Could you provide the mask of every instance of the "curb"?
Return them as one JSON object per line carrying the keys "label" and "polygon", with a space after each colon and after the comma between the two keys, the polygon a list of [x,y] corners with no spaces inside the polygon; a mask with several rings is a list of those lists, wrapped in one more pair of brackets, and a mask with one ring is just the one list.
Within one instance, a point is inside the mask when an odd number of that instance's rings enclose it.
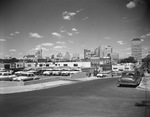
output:
{"label": "curb", "polygon": [[76,82],[70,81],[64,81],[60,80],[62,81],[56,81],[48,83],[35,84],[30,86],[21,86],[13,87],[1,88],[0,90],[0,94],[5,94],[18,93],[30,91],[39,90],[50,88],[56,87],[60,86],[67,85],[75,83]]}
{"label": "curb", "polygon": [[[150,80],[148,81],[146,81],[146,77],[142,78],[141,82],[137,88],[139,90],[150,91]],[[148,85],[149,85],[149,86],[148,87]]]}

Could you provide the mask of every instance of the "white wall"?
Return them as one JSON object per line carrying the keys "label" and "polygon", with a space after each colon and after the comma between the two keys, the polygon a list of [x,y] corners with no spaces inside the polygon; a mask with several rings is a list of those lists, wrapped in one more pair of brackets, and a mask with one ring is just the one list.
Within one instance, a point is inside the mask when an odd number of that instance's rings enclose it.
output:
{"label": "white wall", "polygon": [[25,68],[35,68],[36,67],[36,63],[24,63]]}
{"label": "white wall", "polygon": [[[28,68],[29,66],[32,67],[46,67],[46,64],[49,64],[49,67],[58,66],[65,66],[66,65],[70,67],[91,67],[91,62],[54,62],[56,63],[50,62],[46,63],[44,62],[40,62],[42,63],[37,63],[37,66],[36,63],[25,63],[25,67]],[[78,66],[73,66],[76,64]],[[42,65],[42,66],[39,65],[43,64]]]}
{"label": "white wall", "polygon": [[130,64],[128,63],[126,64],[122,64],[112,65],[112,71],[122,71],[120,70],[125,71],[130,71],[134,70],[134,64]]}
{"label": "white wall", "polygon": [[[57,64],[56,62],[57,66],[65,66],[66,65],[70,67],[91,67],[91,62],[57,62]],[[75,66],[76,65],[78,66]]]}

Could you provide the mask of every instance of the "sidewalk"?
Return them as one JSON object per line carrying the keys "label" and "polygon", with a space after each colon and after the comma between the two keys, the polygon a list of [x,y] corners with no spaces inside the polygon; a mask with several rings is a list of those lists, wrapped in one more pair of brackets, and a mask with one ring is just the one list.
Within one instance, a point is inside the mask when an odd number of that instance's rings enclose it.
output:
{"label": "sidewalk", "polygon": [[61,80],[49,82],[37,84],[28,85],[20,86],[6,87],[0,87],[0,94],[6,94],[15,93],[24,92],[38,90],[49,88],[56,87],[60,86],[65,85],[71,84],[84,81],[94,80],[98,78],[96,77],[89,77],[85,78],[80,78],[72,80]]}
{"label": "sidewalk", "polygon": [[141,82],[139,86],[138,85],[137,89],[147,90],[145,91],[150,91],[150,74],[146,73],[145,72],[145,77],[143,77]]}

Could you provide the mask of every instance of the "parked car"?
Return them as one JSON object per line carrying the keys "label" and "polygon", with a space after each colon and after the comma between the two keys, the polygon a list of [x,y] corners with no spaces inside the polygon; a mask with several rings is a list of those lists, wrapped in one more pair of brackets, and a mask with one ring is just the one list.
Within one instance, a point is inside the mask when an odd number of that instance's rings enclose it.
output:
{"label": "parked car", "polygon": [[52,71],[51,70],[47,70],[43,72],[43,75],[48,76],[52,75]]}
{"label": "parked car", "polygon": [[118,80],[119,86],[122,85],[129,85],[136,86],[140,84],[142,77],[139,71],[129,71],[127,72],[123,72],[121,76]]}
{"label": "parked car", "polygon": [[17,76],[15,75],[13,75],[9,72],[0,72],[0,81],[10,81],[15,77]]}
{"label": "parked car", "polygon": [[61,75],[61,71],[59,70],[52,70],[52,75],[57,76]]}
{"label": "parked car", "polygon": [[97,77],[103,77],[101,78],[105,77],[108,77],[112,75],[111,72],[112,71],[102,71],[104,72],[99,72],[97,75]]}
{"label": "parked car", "polygon": [[33,73],[36,75],[39,73],[35,70],[28,70],[28,72]]}
{"label": "parked car", "polygon": [[70,75],[70,71],[68,70],[62,70],[61,73],[62,76],[69,76]]}
{"label": "parked car", "polygon": [[17,77],[13,78],[13,81],[23,81],[32,80],[36,80],[40,78],[38,77],[33,73],[27,72],[22,72],[24,71],[20,72],[20,73]]}

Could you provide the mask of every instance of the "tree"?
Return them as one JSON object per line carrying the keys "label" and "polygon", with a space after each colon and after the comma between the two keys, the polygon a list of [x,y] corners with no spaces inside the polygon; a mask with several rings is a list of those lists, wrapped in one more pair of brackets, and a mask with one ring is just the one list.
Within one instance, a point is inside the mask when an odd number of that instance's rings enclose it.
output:
{"label": "tree", "polygon": [[150,55],[148,55],[143,59],[142,60],[143,64],[142,65],[142,70],[143,68],[146,72],[146,69],[149,73],[150,71]]}
{"label": "tree", "polygon": [[127,58],[122,59],[121,58],[120,63],[136,63],[137,62],[133,57],[129,57]]}

